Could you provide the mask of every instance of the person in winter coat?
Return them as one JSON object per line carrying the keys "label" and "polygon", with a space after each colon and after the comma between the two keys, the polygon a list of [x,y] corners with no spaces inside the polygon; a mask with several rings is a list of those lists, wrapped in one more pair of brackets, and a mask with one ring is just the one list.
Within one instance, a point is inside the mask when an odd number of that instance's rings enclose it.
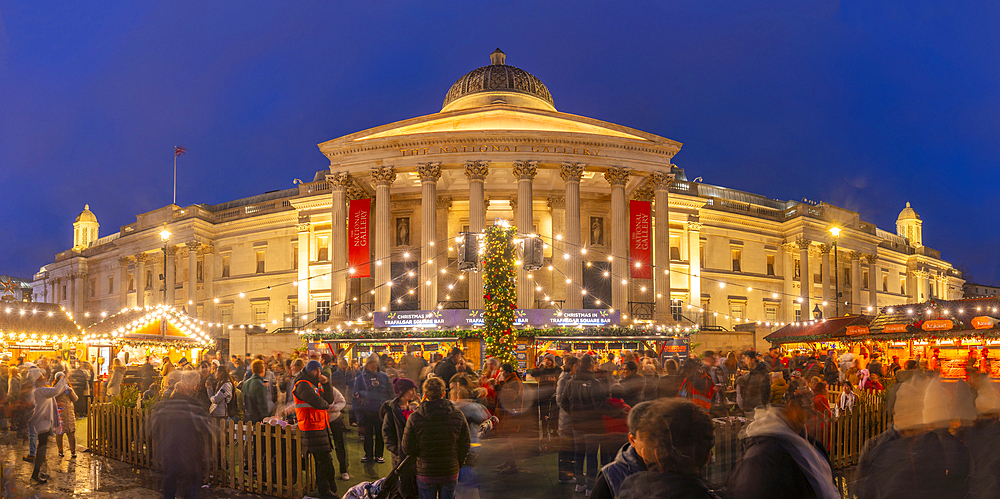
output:
{"label": "person in winter coat", "polygon": [[224,419],[230,416],[228,413],[229,404],[235,396],[234,383],[229,375],[227,367],[220,365],[213,376],[210,376],[206,383],[205,388],[211,404],[209,410],[209,414],[214,418]]}
{"label": "person in winter coat", "polygon": [[451,499],[454,495],[460,469],[467,457],[470,449],[471,439],[468,424],[462,412],[456,408],[452,402],[445,398],[445,384],[440,378],[430,378],[424,382],[423,390],[426,400],[410,415],[403,434],[402,449],[406,455],[416,458],[417,485],[420,499]]}
{"label": "person in winter coat", "polygon": [[754,419],[746,428],[743,445],[745,450],[744,456],[730,475],[728,493],[734,499],[838,499],[842,496],[834,485],[832,471],[825,450],[816,442],[805,437],[805,426],[809,419],[815,416],[810,396],[786,394],[786,403],[758,409]]}
{"label": "person in winter coat", "polygon": [[267,405],[268,394],[267,389],[264,383],[263,375],[265,370],[264,361],[257,359],[250,364],[252,374],[250,378],[243,382],[242,388],[244,401],[244,415],[247,422],[258,423],[269,416]]}
{"label": "person in winter coat", "polygon": [[107,383],[106,394],[109,398],[117,397],[121,389],[125,377],[126,369],[124,365],[120,359],[116,357],[112,363],[111,373]]}
{"label": "person in winter coat", "polygon": [[212,438],[212,430],[208,414],[194,396],[203,388],[200,374],[193,371],[174,371],[168,378],[168,384],[174,387],[171,396],[159,402],[152,412],[150,419],[150,432],[157,460],[162,466],[164,475],[161,485],[164,497],[174,498],[179,487],[183,497],[196,497],[202,484],[202,471],[204,467],[206,455],[205,451]]}
{"label": "person in winter coat", "polygon": [[392,384],[388,376],[383,372],[379,371],[379,357],[373,353],[367,358],[365,367],[356,379],[354,390],[355,407],[364,431],[364,449],[365,455],[360,462],[364,463],[375,462],[384,463],[383,452],[383,441],[379,411],[382,405],[393,397]]}
{"label": "person in winter coat", "polygon": [[147,355],[145,362],[141,367],[139,372],[140,380],[139,386],[140,392],[144,392],[150,388],[154,383],[157,373],[155,367],[151,364],[152,357]]}
{"label": "person in winter coat", "polygon": [[738,378],[736,383],[741,396],[740,408],[751,418],[754,409],[767,403],[770,399],[770,376],[765,365],[758,361],[757,354],[754,350],[747,350],[742,355],[743,360],[750,371]]}
{"label": "person in winter coat", "polygon": [[504,474],[515,474],[519,472],[516,463],[518,455],[519,446],[514,445],[514,440],[520,433],[523,426],[528,426],[524,419],[531,416],[526,413],[526,407],[524,395],[524,385],[511,363],[502,363],[501,368],[501,378],[497,386],[497,407],[498,425],[496,429],[497,433],[507,439],[508,448],[507,459],[500,466],[499,473]]}
{"label": "person in winter coat", "polygon": [[711,458],[711,451],[714,444],[714,427],[709,415],[690,401],[679,399],[665,399],[656,402],[647,410],[638,423],[637,432],[643,435],[644,445],[637,450],[649,469],[632,474],[625,478],[616,497],[620,499],[717,499],[700,475]]}
{"label": "person in winter coat", "polygon": [[462,351],[457,348],[453,348],[449,354],[449,356],[435,366],[434,370],[434,374],[440,378],[446,383],[457,373],[457,366],[459,359],[462,355]]}
{"label": "person in winter coat", "polygon": [[630,475],[647,470],[646,464],[636,449],[647,445],[638,431],[639,423],[644,414],[656,402],[647,400],[632,407],[628,415],[628,442],[618,449],[614,460],[602,467],[598,475],[594,489],[591,495],[591,499],[614,499],[620,489],[622,482]]}
{"label": "person in winter coat", "polygon": [[304,449],[312,455],[316,470],[316,478],[319,495],[322,499],[336,498],[337,489],[334,469],[330,453],[329,418],[328,408],[335,401],[334,390],[327,378],[321,374],[321,363],[314,360],[308,362],[297,378],[292,391],[298,428],[302,436]]}
{"label": "person in winter coat", "polygon": [[[677,397],[680,391],[680,387],[684,380],[683,376],[679,374],[679,367],[677,363],[674,359],[669,359],[664,363],[665,375],[659,378],[656,387],[656,398],[662,398]],[[647,386],[650,380],[646,379]]]}
{"label": "person in winter coat", "polygon": [[[64,457],[63,444],[63,435],[66,435],[71,454],[71,458],[76,458],[76,417],[74,404],[79,398],[71,383],[70,383],[64,391],[56,396],[56,401],[60,419],[60,430],[56,434],[56,440],[59,457]],[[65,374],[61,373],[57,373],[55,378],[57,382]]]}
{"label": "person in winter coat", "polygon": [[645,391],[645,379],[638,374],[638,365],[633,361],[626,361],[621,367],[620,372],[622,376],[619,382],[623,390],[623,399],[626,404],[633,407],[644,400],[643,392]]}
{"label": "person in winter coat", "polygon": [[[574,442],[574,472],[577,492],[591,491],[594,487],[598,470],[597,461],[602,429],[602,423],[600,410],[604,401],[607,397],[608,389],[594,374],[595,361],[591,355],[584,355],[580,360],[576,371],[559,400],[560,409],[569,412],[573,426]],[[588,467],[586,475],[584,473],[584,464]]]}
{"label": "person in winter coat", "polygon": [[[414,382],[406,378],[397,378],[393,383],[393,388],[396,398],[385,402],[380,409],[380,415],[382,419],[382,433],[386,448],[392,456],[392,464],[395,469],[407,457],[403,450],[401,444],[407,420],[419,404],[415,402],[417,398],[417,390]],[[418,493],[416,481],[416,461],[411,459],[404,467],[399,469],[399,488],[400,496],[404,499],[413,499],[418,497]]]}
{"label": "person in winter coat", "polygon": [[789,389],[789,385],[780,371],[770,373],[771,381],[771,388],[770,403],[781,403],[787,390]]}
{"label": "person in winter coat", "polygon": [[68,375],[70,384],[78,396],[77,400],[74,405],[75,412],[79,414],[86,414],[88,401],[90,394],[90,390],[89,375],[87,370],[81,366],[87,362],[73,362],[73,366]]}
{"label": "person in winter coat", "polygon": [[623,390],[620,384],[613,384],[610,389],[610,395],[604,402],[602,413],[603,431],[600,447],[601,463],[610,463],[619,449],[628,442],[628,417],[631,407],[623,399]]}
{"label": "person in winter coat", "polygon": [[45,462],[48,442],[50,436],[60,425],[59,415],[55,397],[64,392],[68,386],[68,380],[65,376],[61,376],[54,387],[49,387],[44,376],[39,376],[36,381],[36,386],[33,392],[34,409],[28,423],[38,434],[38,443],[34,459],[34,465],[31,479],[40,484],[47,483],[48,476],[40,472]]}
{"label": "person in winter coat", "polygon": [[828,397],[827,386],[825,382],[821,381],[814,387],[813,406],[814,411],[821,417],[831,414],[831,410]]}
{"label": "person in winter coat", "polygon": [[[560,438],[558,460],[559,483],[568,483],[575,482],[574,468],[574,445],[572,423],[572,419],[569,412],[560,408],[558,429]],[[558,405],[563,398],[567,387],[578,363],[579,359],[573,356],[566,356],[563,361],[562,372],[557,382],[556,395]]]}
{"label": "person in winter coat", "polygon": [[546,354],[543,358],[541,365],[528,373],[538,382],[537,400],[538,404],[539,418],[543,440],[557,436],[558,406],[555,399],[556,383],[561,371],[555,364],[555,357],[551,354]]}

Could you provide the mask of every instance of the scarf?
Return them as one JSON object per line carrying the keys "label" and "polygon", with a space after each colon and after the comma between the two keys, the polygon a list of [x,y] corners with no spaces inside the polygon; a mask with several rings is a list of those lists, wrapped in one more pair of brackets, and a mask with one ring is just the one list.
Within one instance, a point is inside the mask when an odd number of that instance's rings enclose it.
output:
{"label": "scarf", "polygon": [[866,390],[866,384],[869,379],[870,373],[868,369],[863,369],[858,372],[859,382],[858,386],[860,390]]}
{"label": "scarf", "polygon": [[834,485],[831,468],[828,462],[813,445],[800,435],[792,431],[780,413],[781,408],[773,407],[756,409],[754,420],[746,427],[746,437],[766,436],[779,439],[782,443],[784,448],[792,457],[806,476],[819,499],[840,499],[841,495]]}

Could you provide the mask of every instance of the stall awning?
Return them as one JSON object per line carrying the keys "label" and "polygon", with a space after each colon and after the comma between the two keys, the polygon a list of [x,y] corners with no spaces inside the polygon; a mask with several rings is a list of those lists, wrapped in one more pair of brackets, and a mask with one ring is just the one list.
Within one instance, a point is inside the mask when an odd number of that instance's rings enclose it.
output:
{"label": "stall awning", "polygon": [[[787,325],[763,338],[773,344],[800,343],[843,340],[855,335],[848,335],[848,328],[868,326],[869,320],[866,316],[858,315],[847,316],[792,324]],[[863,329],[857,331],[863,333]],[[851,333],[856,331],[852,328]]]}
{"label": "stall awning", "polygon": [[[917,304],[906,304],[883,307],[878,315],[871,320],[870,329],[873,337],[880,339],[900,339],[919,338],[924,336],[945,337],[973,335],[995,337],[1000,333],[996,318],[1000,317],[1000,299],[992,298],[978,299],[948,300],[932,300]],[[929,327],[924,323],[945,323],[946,328]]]}
{"label": "stall awning", "polygon": [[0,338],[12,346],[17,346],[18,342],[24,342],[33,341],[43,343],[68,340],[81,339],[82,328],[75,322],[70,314],[57,304],[21,302],[0,303]]}
{"label": "stall awning", "polygon": [[91,343],[171,345],[187,348],[209,347],[214,344],[208,333],[202,330],[202,321],[191,317],[171,307],[161,305],[153,307],[127,309],[86,328],[84,338]]}

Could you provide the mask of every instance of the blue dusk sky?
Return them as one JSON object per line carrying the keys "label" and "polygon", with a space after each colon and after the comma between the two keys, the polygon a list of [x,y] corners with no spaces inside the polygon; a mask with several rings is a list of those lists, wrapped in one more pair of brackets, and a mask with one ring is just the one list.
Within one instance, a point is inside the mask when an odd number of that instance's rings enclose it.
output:
{"label": "blue dusk sky", "polygon": [[1000,109],[1000,2],[857,1],[546,2],[217,2],[189,1],[0,2],[0,273],[28,277],[72,244],[72,221],[87,202],[100,220],[102,236],[171,201],[172,146],[188,147],[178,166],[178,205],[218,203],[292,186],[293,178],[309,179],[328,164],[315,144],[370,127],[439,111],[446,91],[457,78],[488,61],[488,53],[500,46],[507,54],[507,62],[535,74],[550,88],[558,110],[634,127],[685,143],[673,162],[707,182],[783,199],[816,199],[856,211],[866,220],[894,233],[897,215],[908,200],[924,221],[924,242],[980,282],[1000,284],[1000,223],[997,206]]}

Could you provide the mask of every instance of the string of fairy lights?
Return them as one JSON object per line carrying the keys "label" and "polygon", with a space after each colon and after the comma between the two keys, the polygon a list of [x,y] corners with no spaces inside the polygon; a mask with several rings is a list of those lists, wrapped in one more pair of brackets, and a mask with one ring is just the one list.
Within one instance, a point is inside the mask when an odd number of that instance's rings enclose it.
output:
{"label": "string of fairy lights", "polygon": [[[521,233],[519,237],[539,237],[544,243],[543,249],[551,250],[552,257],[543,261],[542,267],[551,273],[552,287],[565,282],[566,295],[577,292],[583,297],[596,295],[594,291],[586,288],[583,282],[574,282],[554,260],[561,257],[568,265],[577,258],[588,269],[596,264],[613,263],[616,258],[607,252],[580,244],[569,243],[559,234],[549,237],[542,235]],[[622,325],[629,323],[639,327],[652,327],[659,331],[682,333],[698,329],[698,321],[686,317],[685,313],[711,314],[713,318],[729,321],[733,324],[756,324],[768,326],[784,326],[790,323],[769,318],[750,318],[732,314],[726,310],[714,310],[699,303],[693,303],[671,297],[672,308],[676,307],[691,325],[654,324],[649,320],[630,318],[626,309],[621,310]],[[412,261],[414,253],[422,255],[416,265],[382,283],[374,285],[366,292],[375,296],[380,288],[397,286],[417,277],[423,266],[432,264],[456,248],[443,244],[451,241],[450,237],[443,240],[432,241],[425,245],[404,250],[401,255],[404,261]],[[298,287],[313,280],[329,280],[345,271],[335,272],[331,270],[306,277],[214,296],[212,300],[216,305],[229,298],[246,299],[248,295],[284,286]],[[800,295],[745,286],[700,273],[692,276],[701,280],[703,286],[707,283],[722,288],[745,289],[749,294],[756,291],[777,301],[790,298],[801,305],[806,300]],[[438,270],[446,290],[444,300],[437,302],[435,308],[442,309],[452,300],[452,294],[466,279],[465,271],[450,272],[458,261],[451,261]],[[377,311],[391,311],[390,303],[386,303],[377,310],[370,310],[336,325],[328,325],[322,331],[375,329],[367,320]],[[561,313],[560,301],[553,298],[555,293],[546,292],[546,285],[538,276],[540,269],[526,274],[536,293],[536,302],[546,304]],[[193,323],[210,328],[233,329],[256,329],[257,323],[224,323],[192,318]],[[606,265],[599,276],[627,287],[632,285],[631,275],[620,275],[613,270],[612,265]],[[687,279],[693,274],[680,269],[661,268],[652,263],[632,262],[630,266],[650,266],[653,273],[661,271]],[[322,314],[318,309],[295,314],[307,324]],[[420,282],[395,298],[398,305],[407,302],[404,295],[415,296],[419,291]],[[337,301],[330,300],[331,308],[354,302],[361,303],[358,296],[345,296],[343,300]],[[593,298],[592,305],[615,313],[614,305],[602,303],[601,298]],[[275,319],[258,324],[262,329],[271,326],[289,327]],[[650,285],[642,284],[632,291],[642,294],[652,293]],[[289,324],[297,333],[304,334],[320,331],[316,329],[300,329],[293,324]],[[791,322],[795,326],[811,325],[822,319]],[[356,267],[347,267],[345,278],[356,274]],[[438,251],[424,260],[423,253],[432,248]],[[382,259],[362,263],[383,265]],[[110,317],[108,312],[100,312],[102,321]],[[828,306],[828,302],[819,302],[810,297],[810,302]],[[292,323],[292,318],[286,317],[284,323]],[[655,295],[648,303],[663,296]],[[428,279],[422,284],[431,285],[432,281]],[[873,312],[873,307],[867,306],[867,312]],[[89,318],[92,314],[85,311],[84,316]],[[844,305],[850,307],[851,303],[845,300]],[[801,315],[806,316],[810,311],[803,311]],[[562,245],[563,249],[558,250],[555,245]],[[522,261],[514,262],[520,268]],[[480,259],[484,251],[480,248]],[[411,328],[415,331],[424,328]],[[118,313],[131,310],[127,308]]]}

